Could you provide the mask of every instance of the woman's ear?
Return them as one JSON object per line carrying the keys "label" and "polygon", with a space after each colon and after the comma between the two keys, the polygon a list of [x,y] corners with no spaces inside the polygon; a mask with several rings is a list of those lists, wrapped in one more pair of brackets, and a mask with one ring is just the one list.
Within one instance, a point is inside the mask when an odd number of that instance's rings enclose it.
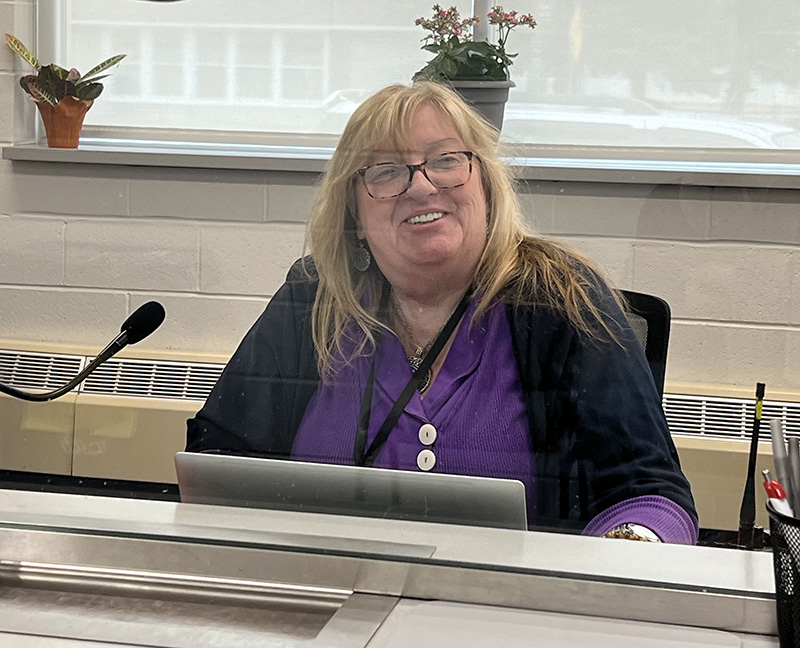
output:
{"label": "woman's ear", "polygon": [[350,229],[349,226],[348,220],[351,220],[355,230],[356,235],[359,240],[365,240],[365,235],[358,216],[356,209],[349,206],[346,213],[346,229]]}
{"label": "woman's ear", "polygon": [[354,213],[353,220],[355,224],[355,231],[358,239],[362,241],[366,238],[363,228],[358,217]]}

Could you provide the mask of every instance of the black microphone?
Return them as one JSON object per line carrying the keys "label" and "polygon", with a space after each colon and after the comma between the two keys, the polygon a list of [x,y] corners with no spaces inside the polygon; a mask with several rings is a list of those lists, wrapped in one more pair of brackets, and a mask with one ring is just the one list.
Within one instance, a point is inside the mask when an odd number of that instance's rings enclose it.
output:
{"label": "black microphone", "polygon": [[738,534],[738,545],[747,549],[761,548],[756,546],[754,535],[756,511],[755,500],[755,474],[759,441],[759,433],[762,416],[763,399],[765,394],[765,383],[756,383],[756,392],[755,410],[748,463],[748,468],[744,492],[740,510]]}
{"label": "black microphone", "polygon": [[165,319],[165,311],[162,305],[155,301],[150,301],[141,306],[125,320],[120,329],[120,334],[77,375],[64,386],[51,392],[41,393],[26,392],[0,383],[0,392],[26,401],[43,402],[53,400],[69,392],[104,362],[128,345],[137,343],[155,331]]}

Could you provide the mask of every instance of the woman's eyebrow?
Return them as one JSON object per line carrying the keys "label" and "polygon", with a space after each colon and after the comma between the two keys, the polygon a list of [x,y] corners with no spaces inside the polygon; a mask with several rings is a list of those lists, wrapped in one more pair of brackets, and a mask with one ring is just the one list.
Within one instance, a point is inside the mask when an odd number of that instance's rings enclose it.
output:
{"label": "woman's eyebrow", "polygon": [[375,151],[371,157],[372,163],[395,162],[401,163],[404,153],[396,150],[383,150],[379,151]]}
{"label": "woman's eyebrow", "polygon": [[426,145],[428,149],[441,147],[444,146],[463,146],[462,140],[455,138],[445,138],[445,139],[435,141]]}
{"label": "woman's eyebrow", "polygon": [[372,154],[372,163],[393,162],[404,163],[403,158],[408,155],[421,155],[426,156],[438,149],[449,148],[452,150],[459,150],[465,146],[461,140],[456,138],[445,138],[431,142],[425,144],[423,149],[416,150],[399,150],[392,148],[388,148],[376,149]]}

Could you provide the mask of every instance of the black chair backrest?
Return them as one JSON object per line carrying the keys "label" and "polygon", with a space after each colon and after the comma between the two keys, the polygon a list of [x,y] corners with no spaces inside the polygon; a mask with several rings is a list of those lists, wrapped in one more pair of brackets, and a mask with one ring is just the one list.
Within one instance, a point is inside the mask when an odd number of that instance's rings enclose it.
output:
{"label": "black chair backrest", "polygon": [[659,394],[663,395],[670,330],[671,316],[670,307],[666,301],[653,295],[626,290],[620,291],[626,302],[626,314],[631,325],[644,350]]}

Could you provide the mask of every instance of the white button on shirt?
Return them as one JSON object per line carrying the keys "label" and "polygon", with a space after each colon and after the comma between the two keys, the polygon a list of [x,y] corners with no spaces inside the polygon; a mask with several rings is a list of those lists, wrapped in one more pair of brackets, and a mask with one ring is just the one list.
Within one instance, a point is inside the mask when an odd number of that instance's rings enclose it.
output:
{"label": "white button on shirt", "polygon": [[420,470],[424,471],[428,471],[432,470],[436,462],[436,457],[433,451],[427,448],[422,450],[421,450],[417,456],[417,464]]}
{"label": "white button on shirt", "polygon": [[437,437],[437,430],[433,425],[429,423],[424,423],[419,429],[418,435],[419,439],[422,444],[427,446],[432,445],[435,441]]}

